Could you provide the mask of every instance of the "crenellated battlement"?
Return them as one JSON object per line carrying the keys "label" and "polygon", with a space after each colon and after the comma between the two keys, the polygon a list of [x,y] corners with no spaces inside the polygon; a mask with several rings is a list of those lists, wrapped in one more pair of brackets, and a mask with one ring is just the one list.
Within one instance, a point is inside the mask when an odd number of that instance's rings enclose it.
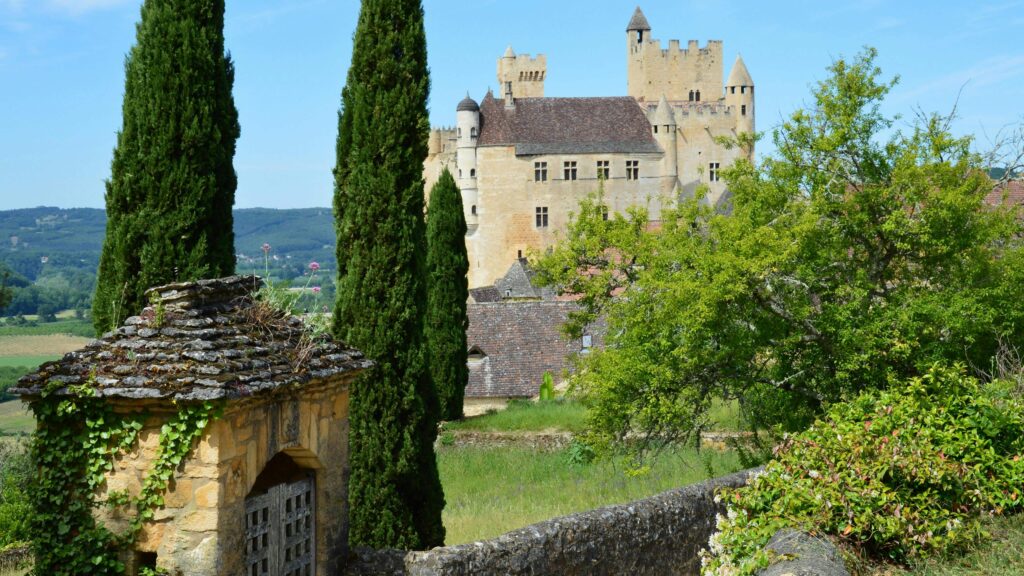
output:
{"label": "crenellated battlement", "polygon": [[502,57],[497,60],[497,75],[502,95],[510,91],[513,98],[531,98],[544,96],[544,82],[546,78],[546,57],[543,53],[535,56],[527,54],[515,54],[510,46]]}

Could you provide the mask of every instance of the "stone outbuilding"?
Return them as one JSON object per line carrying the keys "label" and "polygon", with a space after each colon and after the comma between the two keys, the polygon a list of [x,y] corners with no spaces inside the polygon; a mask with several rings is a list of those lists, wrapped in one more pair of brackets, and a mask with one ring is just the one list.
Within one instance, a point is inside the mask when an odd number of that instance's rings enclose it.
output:
{"label": "stone outbuilding", "polygon": [[[157,454],[161,427],[183,404],[223,401],[223,416],[211,421],[187,459],[177,469],[154,520],[145,524],[128,561],[130,575],[146,565],[185,575],[323,575],[339,573],[346,555],[347,517],[348,385],[359,372],[372,365],[361,353],[329,340],[310,340],[301,319],[277,313],[252,297],[261,284],[257,277],[235,277],[169,285],[149,290],[151,306],[111,333],[22,379],[17,390],[27,402],[39,397],[47,385],[57,381],[69,386],[90,383],[95,395],[108,400],[117,412],[146,415],[136,446],[117,458],[99,497],[122,490],[136,495]],[[126,526],[127,520],[101,507],[96,513],[111,529]],[[72,394],[67,386],[56,393]]]}

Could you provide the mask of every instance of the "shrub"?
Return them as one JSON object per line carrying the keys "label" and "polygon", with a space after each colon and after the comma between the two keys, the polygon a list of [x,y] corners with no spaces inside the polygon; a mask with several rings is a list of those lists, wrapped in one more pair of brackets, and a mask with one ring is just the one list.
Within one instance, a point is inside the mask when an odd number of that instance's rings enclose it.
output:
{"label": "shrub", "polygon": [[703,574],[749,575],[772,561],[762,547],[779,528],[788,527],[831,536],[850,550],[882,560],[910,563],[926,556],[957,550],[980,535],[978,515],[1020,510],[1024,483],[1024,402],[1012,395],[1012,385],[1001,381],[985,384],[964,375],[962,368],[933,367],[926,375],[885,391],[866,393],[850,402],[836,405],[807,431],[784,439],[763,473],[744,488],[722,491],[718,496],[727,502],[728,516],[718,518],[719,532],[711,538],[711,550],[702,554]]}
{"label": "shrub", "polygon": [[33,468],[30,456],[23,447],[0,441],[0,548],[19,542],[27,541],[29,537],[29,523],[31,518],[30,487],[33,477]]}

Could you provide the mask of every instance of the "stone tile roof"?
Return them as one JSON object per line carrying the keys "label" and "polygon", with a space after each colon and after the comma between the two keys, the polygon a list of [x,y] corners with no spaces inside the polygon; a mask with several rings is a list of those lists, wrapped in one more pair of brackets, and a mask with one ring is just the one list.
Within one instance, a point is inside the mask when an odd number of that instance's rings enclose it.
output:
{"label": "stone tile roof", "polygon": [[22,378],[12,392],[31,397],[40,395],[48,385],[60,384],[57,394],[75,394],[70,386],[91,383],[97,396],[127,399],[159,399],[179,401],[198,401],[240,398],[346,374],[350,376],[372,365],[360,352],[335,341],[312,343],[302,338],[305,328],[299,318],[278,313],[254,300],[253,292],[263,284],[256,276],[235,276],[227,278],[166,285],[146,291],[151,302],[158,302],[125,321],[123,326],[54,362],[43,364],[37,371]]}
{"label": "stone tile roof", "polygon": [[555,292],[549,288],[536,287],[533,282],[536,272],[528,267],[528,262],[524,257],[514,261],[504,276],[496,281],[494,286],[500,298],[507,299],[539,299],[550,300],[554,298]]}
{"label": "stone tile roof", "polygon": [[631,97],[553,98],[531,98],[515,99],[515,108],[506,108],[503,100],[497,100],[490,91],[481,102],[481,110],[479,146],[514,146],[518,155],[611,153],[661,154],[662,150],[653,137],[651,126],[642,108]]}
{"label": "stone tile roof", "polygon": [[637,6],[633,15],[627,27],[626,31],[635,31],[639,30],[648,31],[652,30],[649,24],[639,5]]}
{"label": "stone tile roof", "polygon": [[497,302],[501,300],[501,294],[494,285],[469,289],[469,292],[472,302],[478,303],[493,302]]}
{"label": "stone tile roof", "polygon": [[[484,358],[469,362],[469,383],[466,390],[466,397],[536,397],[545,372],[551,372],[556,381],[562,378],[563,370],[569,367],[568,358],[582,349],[582,341],[566,341],[560,329],[577,305],[571,302],[527,301],[474,304],[468,306],[469,326],[467,335],[468,345],[471,350],[476,349],[483,353]],[[599,346],[600,332],[592,335],[592,346]]]}

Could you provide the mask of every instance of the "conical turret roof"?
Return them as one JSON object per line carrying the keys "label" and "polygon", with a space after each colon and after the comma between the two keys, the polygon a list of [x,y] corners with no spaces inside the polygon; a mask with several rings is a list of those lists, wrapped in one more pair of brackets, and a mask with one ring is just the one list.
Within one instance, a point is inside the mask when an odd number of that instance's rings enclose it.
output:
{"label": "conical turret roof", "polygon": [[513,50],[511,45],[508,45],[503,55],[504,58],[515,58],[515,54]]}
{"label": "conical turret roof", "polygon": [[647,20],[640,7],[637,6],[626,30],[629,31],[650,31],[651,28]]}
{"label": "conical turret roof", "polygon": [[754,84],[752,79],[741,56],[738,54],[726,85],[729,86],[753,86]]}
{"label": "conical turret roof", "polygon": [[659,125],[667,125],[672,126],[676,125],[673,112],[671,107],[667,100],[666,96],[663,94],[652,118],[652,124]]}

